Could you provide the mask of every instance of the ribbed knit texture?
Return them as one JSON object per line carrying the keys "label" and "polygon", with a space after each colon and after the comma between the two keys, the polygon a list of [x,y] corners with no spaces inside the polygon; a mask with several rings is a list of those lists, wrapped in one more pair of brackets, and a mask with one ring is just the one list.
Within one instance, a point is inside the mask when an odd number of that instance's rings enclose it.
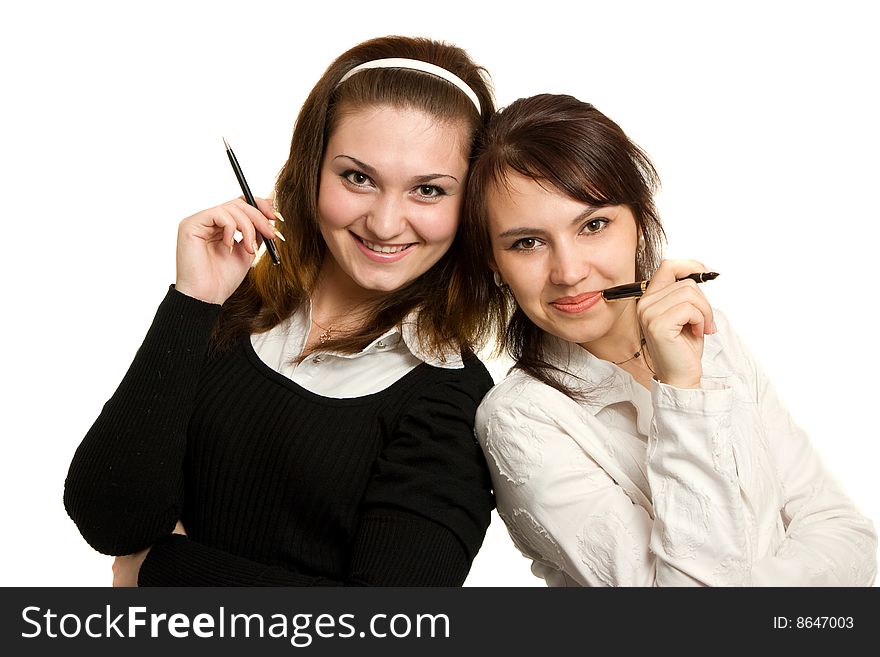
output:
{"label": "ribbed knit texture", "polygon": [[[65,487],[65,506],[89,544],[107,554],[128,554],[153,545],[140,573],[141,585],[457,585],[462,583],[484,536],[493,502],[485,462],[472,434],[475,408],[493,381],[479,360],[467,359],[465,369],[452,370],[420,365],[384,391],[358,398],[332,399],[312,394],[260,362],[247,338],[221,357],[206,359],[207,341],[220,307],[195,301],[170,289],[127,375],[76,452]],[[182,520],[189,537],[169,535],[178,518]]]}

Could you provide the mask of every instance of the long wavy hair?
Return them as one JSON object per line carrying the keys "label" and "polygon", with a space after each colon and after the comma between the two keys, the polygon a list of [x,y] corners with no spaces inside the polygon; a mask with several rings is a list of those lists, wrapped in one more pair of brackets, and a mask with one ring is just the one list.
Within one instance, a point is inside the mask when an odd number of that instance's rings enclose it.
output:
{"label": "long wavy hair", "polygon": [[464,205],[460,232],[470,253],[461,261],[470,268],[482,254],[482,264],[466,273],[474,283],[478,304],[487,309],[487,321],[496,337],[498,351],[507,353],[519,368],[541,381],[573,397],[581,396],[560,382],[557,368],[547,362],[544,352],[544,331],[534,324],[518,306],[508,288],[496,286],[486,261],[492,253],[488,222],[488,199],[493,190],[508,189],[511,172],[529,178],[572,199],[594,206],[627,205],[632,212],[645,245],[637,251],[635,266],[637,277],[648,278],[659,265],[665,235],[653,198],[659,186],[659,177],[648,156],[623,131],[618,125],[590,104],[568,95],[543,94],[518,100],[495,114],[477,144],[469,174],[469,190]]}
{"label": "long wavy hair", "polygon": [[[288,158],[277,178],[274,194],[276,208],[286,220],[275,225],[287,240],[277,242],[281,263],[274,266],[268,258],[261,258],[225,304],[211,340],[216,350],[228,349],[241,336],[268,330],[285,320],[311,296],[327,249],[318,224],[318,194],[320,170],[326,144],[342,118],[363,108],[381,106],[420,110],[444,124],[463,124],[469,127],[471,140],[465,144],[469,156],[476,136],[495,111],[488,73],[474,63],[462,48],[425,38],[390,36],[365,41],[342,54],[328,67],[307,98],[296,120]],[[357,352],[412,312],[417,311],[416,329],[424,349],[438,355],[452,351],[473,351],[481,334],[483,319],[465,274],[474,268],[463,264],[462,258],[468,257],[458,234],[447,253],[424,274],[393,293],[381,296],[364,312],[365,320],[357,331],[326,341],[322,347],[345,353]],[[479,99],[481,112],[461,90],[439,77],[414,70],[389,68],[363,70],[340,83],[345,73],[364,62],[387,58],[410,58],[430,63],[454,73],[471,88]]]}

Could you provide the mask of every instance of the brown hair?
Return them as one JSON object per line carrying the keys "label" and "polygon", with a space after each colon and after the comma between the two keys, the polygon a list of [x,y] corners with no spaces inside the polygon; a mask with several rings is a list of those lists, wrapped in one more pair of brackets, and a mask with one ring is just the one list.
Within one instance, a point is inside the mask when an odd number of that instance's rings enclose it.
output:
{"label": "brown hair", "polygon": [[[344,114],[375,105],[417,109],[434,117],[438,122],[463,123],[470,128],[471,141],[465,144],[469,156],[474,136],[494,112],[494,102],[486,71],[474,63],[462,48],[425,38],[390,36],[366,41],[345,52],[330,65],[306,99],[295,124],[288,157],[275,184],[275,205],[286,221],[276,225],[287,241],[277,241],[281,263],[275,266],[266,258],[260,259],[225,305],[213,338],[213,346],[221,350],[229,347],[240,335],[266,331],[288,318],[312,294],[326,249],[318,224],[318,193],[320,169],[326,143]],[[424,347],[438,355],[451,350],[472,349],[480,327],[479,308],[469,296],[472,288],[463,277],[461,240],[458,234],[448,252],[428,271],[399,290],[379,298],[366,313],[367,320],[357,332],[327,341],[322,347],[348,353],[357,352],[414,310],[419,310],[416,327]],[[345,73],[364,62],[392,57],[420,60],[444,68],[462,79],[475,93],[481,103],[480,113],[464,92],[443,79],[422,72],[396,68],[367,69],[339,84]]]}
{"label": "brown hair", "polygon": [[[517,100],[493,117],[477,145],[470,171],[469,190],[464,206],[461,233],[466,245],[474,254],[491,254],[487,202],[490,191],[507,185],[510,173],[515,172],[578,201],[594,206],[627,205],[633,213],[645,246],[637,252],[635,267],[638,278],[648,278],[658,266],[665,236],[653,199],[660,179],[646,154],[632,142],[618,125],[590,104],[567,95],[543,94]],[[579,396],[552,376],[557,369],[545,360],[543,349],[543,333],[517,305],[509,290],[494,285],[492,272],[484,265],[467,273],[478,287],[479,302],[488,309],[487,321],[498,337],[498,351],[506,351],[514,360],[517,367],[545,383],[574,397]],[[462,260],[469,265],[476,259],[467,257]]]}

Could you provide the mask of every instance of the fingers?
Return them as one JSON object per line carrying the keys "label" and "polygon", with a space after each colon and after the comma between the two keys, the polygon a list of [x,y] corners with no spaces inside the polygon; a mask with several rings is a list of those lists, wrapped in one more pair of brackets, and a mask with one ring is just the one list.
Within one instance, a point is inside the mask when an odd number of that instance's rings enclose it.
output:
{"label": "fingers", "polygon": [[690,303],[703,315],[700,319],[688,322],[694,335],[698,336],[715,333],[717,329],[715,324],[711,306],[704,294],[695,281],[683,278],[691,274],[708,271],[705,265],[699,261],[687,259],[663,260],[660,266],[652,277],[645,294],[639,300],[638,309],[640,318],[643,322],[643,326],[655,320],[671,308],[681,303]]}
{"label": "fingers", "polygon": [[235,239],[236,233],[241,235],[240,244],[247,253],[255,255],[258,248],[257,237],[278,238],[284,239],[271,223],[270,218],[274,218],[271,203],[263,199],[255,199],[261,209],[255,208],[246,203],[243,199],[239,198],[195,214],[181,222],[180,231],[185,234],[189,234],[207,241],[222,241],[232,254],[237,243]]}
{"label": "fingers", "polygon": [[[273,222],[281,218],[282,223],[284,221],[276,211],[271,200],[254,197],[261,217],[258,217],[252,213],[250,214],[253,224],[263,237],[271,239],[278,238],[285,242],[284,237]],[[250,205],[244,204],[249,208],[253,209]]]}
{"label": "fingers", "polygon": [[[261,220],[254,215],[262,215],[245,203],[239,204],[234,202],[223,205],[223,210],[227,211],[234,223],[234,227],[241,235],[240,243],[248,253],[256,255],[257,246],[256,242],[257,232],[255,228],[254,221]],[[228,223],[224,230],[224,243],[229,244],[226,240],[228,227]]]}
{"label": "fingers", "polygon": [[274,213],[275,208],[272,199],[264,199],[255,197],[256,202],[259,210],[270,220],[275,220]]}
{"label": "fingers", "polygon": [[[675,282],[653,293],[646,293],[639,301],[637,308],[640,320],[646,331],[653,332],[656,324],[663,323],[665,327],[671,328],[677,325],[679,331],[687,324],[691,324],[691,330],[696,337],[717,332],[712,307],[703,293],[695,282],[689,279],[683,281]],[[689,307],[686,311],[683,306]]]}

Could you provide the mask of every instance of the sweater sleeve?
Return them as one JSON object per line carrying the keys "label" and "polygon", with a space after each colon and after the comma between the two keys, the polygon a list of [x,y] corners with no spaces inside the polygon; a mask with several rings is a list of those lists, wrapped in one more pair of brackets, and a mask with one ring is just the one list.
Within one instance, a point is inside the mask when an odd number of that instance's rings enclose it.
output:
{"label": "sweater sleeve", "polygon": [[220,306],[202,302],[177,292],[172,286],[159,307],[152,324],[127,373],[74,454],[65,483],[64,502],[66,510],[88,543],[101,553],[116,555],[135,553],[170,533],[180,516],[183,492],[183,464],[186,431],[200,370],[205,358],[210,332],[220,313]]}
{"label": "sweater sleeve", "polygon": [[339,581],[282,567],[267,565],[202,544],[177,534],[170,534],[158,540],[150,550],[141,568],[138,581],[140,586],[454,586],[464,580],[470,564],[455,536],[444,527],[429,520],[404,513],[387,511],[366,513],[354,543],[351,568],[345,579]]}
{"label": "sweater sleeve", "polygon": [[398,420],[396,429],[378,458],[362,506],[362,519],[353,541],[347,575],[339,581],[274,566],[269,566],[210,547],[178,535],[168,535],[155,543],[140,570],[139,584],[145,586],[367,586],[457,586],[463,583],[487,529],[494,502],[484,458],[474,438],[473,425],[477,405],[491,384],[491,377],[481,364],[472,362],[462,371],[457,371],[447,380],[434,384],[408,404]]}
{"label": "sweater sleeve", "polygon": [[489,474],[484,457],[473,432],[477,406],[492,384],[491,376],[479,360],[470,359],[463,370],[454,370],[446,380],[433,384],[404,410],[393,437],[378,458],[363,504],[368,511],[396,510],[431,520],[446,528],[460,543],[468,562],[476,556],[487,530],[494,502]]}

